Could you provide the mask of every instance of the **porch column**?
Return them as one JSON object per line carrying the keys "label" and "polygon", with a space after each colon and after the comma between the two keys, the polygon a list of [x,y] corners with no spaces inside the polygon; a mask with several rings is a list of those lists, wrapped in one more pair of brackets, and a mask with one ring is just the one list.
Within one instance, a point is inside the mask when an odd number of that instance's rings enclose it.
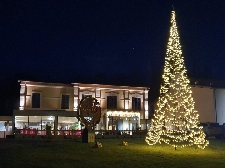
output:
{"label": "porch column", "polygon": [[140,127],[140,112],[138,115],[138,127]]}
{"label": "porch column", "polygon": [[101,89],[100,88],[96,88],[95,91],[95,97],[98,101],[100,104],[101,106]]}
{"label": "porch column", "polygon": [[12,133],[14,133],[15,129],[15,115],[13,115],[12,122]]}
{"label": "porch column", "polygon": [[126,90],[124,92],[124,109],[129,109],[129,92],[130,91]]}
{"label": "porch column", "polygon": [[7,133],[9,130],[9,123],[8,119],[6,123],[5,121],[5,129]]}
{"label": "porch column", "polygon": [[54,135],[58,135],[58,129],[57,131],[58,125],[58,116],[55,116],[54,125]]}
{"label": "porch column", "polygon": [[79,87],[78,86],[74,86],[74,106],[73,110],[76,111],[78,110],[79,96]]}
{"label": "porch column", "polygon": [[29,121],[29,116],[27,116],[28,118],[28,123],[27,127],[28,129],[30,124]]}
{"label": "porch column", "polygon": [[144,93],[144,107],[145,113],[144,111],[145,115],[144,113],[144,119],[149,119],[149,115],[148,102],[148,90],[145,90]]}
{"label": "porch column", "polygon": [[26,84],[19,84],[21,85],[20,90],[20,105],[19,109],[22,110],[24,110],[24,107],[26,103]]}
{"label": "porch column", "polygon": [[106,113],[106,130],[108,130],[108,117]]}

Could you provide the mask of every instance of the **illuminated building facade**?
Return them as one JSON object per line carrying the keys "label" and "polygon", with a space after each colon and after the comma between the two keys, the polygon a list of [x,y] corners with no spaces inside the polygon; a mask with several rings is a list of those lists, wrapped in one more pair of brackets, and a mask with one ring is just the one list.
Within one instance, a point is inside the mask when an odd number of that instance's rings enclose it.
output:
{"label": "illuminated building facade", "polygon": [[70,84],[50,83],[26,81],[20,81],[20,105],[19,109],[13,111],[13,125],[15,125],[16,129],[21,129],[28,128],[32,130],[46,130],[46,125],[51,126],[52,131],[55,135],[59,135],[59,130],[81,130],[77,116],[78,106],[81,100],[87,96],[91,96],[96,99],[97,99],[100,104],[102,113],[100,121],[95,128],[95,130],[135,130],[139,129],[143,130],[147,128],[147,119],[149,119],[148,102],[148,94],[149,88],[145,87],[116,86],[112,85],[88,84],[74,83]]}
{"label": "illuminated building facade", "polygon": [[[77,110],[76,108],[83,95],[91,95],[97,98],[101,104],[102,110],[102,117],[100,122],[96,129],[112,130],[113,129],[122,129],[126,130],[128,128],[133,129],[139,121],[142,130],[146,129],[146,125],[150,122],[148,110],[148,106],[146,107],[148,99],[148,88],[136,87],[89,84],[60,84],[25,81],[20,81],[21,88],[20,89],[20,108],[13,111],[13,116],[0,116],[0,139],[8,135],[12,134],[12,125],[15,125],[19,129],[23,129],[24,126],[40,130],[44,130],[47,123],[53,126],[57,129],[73,129],[78,127],[77,122]],[[221,126],[225,121],[225,89],[222,87],[218,88],[210,86],[202,86],[198,84],[191,86],[195,102],[195,106],[199,113],[200,122],[218,122]],[[118,111],[107,109],[107,95],[119,96],[117,102]],[[141,100],[141,110],[132,110],[132,103],[132,99],[135,100],[135,98],[142,98],[136,100]],[[129,111],[132,116],[132,112],[138,112],[140,115],[140,120],[131,121],[132,117],[123,117],[121,114],[127,115]],[[34,98],[39,94],[32,94],[34,93],[40,93],[40,100],[40,104],[38,98]],[[38,106],[39,103],[41,108],[32,108],[32,106]],[[57,121],[55,116],[57,116],[58,122],[57,127],[54,123]],[[140,108],[138,102],[135,108]],[[123,121],[116,118],[119,115]],[[69,95],[69,101],[67,96],[63,96],[64,94]],[[67,109],[60,109],[66,107],[70,107]],[[126,98],[124,101],[125,94],[127,92]]]}

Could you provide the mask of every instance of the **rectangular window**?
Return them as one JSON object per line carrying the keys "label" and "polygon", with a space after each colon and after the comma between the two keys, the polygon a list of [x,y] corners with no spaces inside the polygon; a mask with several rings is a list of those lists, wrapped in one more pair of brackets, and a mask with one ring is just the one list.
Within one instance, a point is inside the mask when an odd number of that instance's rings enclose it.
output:
{"label": "rectangular window", "polygon": [[40,93],[32,93],[32,108],[40,108]]}
{"label": "rectangular window", "polygon": [[141,98],[138,98],[132,97],[132,110],[141,110]]}
{"label": "rectangular window", "polygon": [[107,109],[116,110],[117,108],[117,96],[107,96]]}
{"label": "rectangular window", "polygon": [[29,125],[28,120],[29,122],[28,117],[29,116],[15,116],[15,126],[18,130],[19,129],[27,128]]}
{"label": "rectangular window", "polygon": [[64,95],[62,95],[61,104],[61,109],[69,109],[69,95],[62,94]]}

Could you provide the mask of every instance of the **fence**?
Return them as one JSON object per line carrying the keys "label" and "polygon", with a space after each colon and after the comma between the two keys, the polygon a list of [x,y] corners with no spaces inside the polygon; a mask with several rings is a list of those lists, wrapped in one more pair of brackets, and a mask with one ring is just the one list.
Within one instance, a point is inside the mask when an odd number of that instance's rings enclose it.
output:
{"label": "fence", "polygon": [[[141,138],[146,136],[147,132],[147,130],[94,130],[96,139],[103,139],[122,138]],[[44,137],[47,135],[47,131],[45,130],[40,130],[25,128],[23,129],[19,129],[15,130],[14,135],[15,133],[16,137],[21,137],[25,138],[26,137]],[[52,135],[59,138],[61,137],[66,138],[80,138],[82,134],[82,130],[55,130],[57,131],[51,130],[50,133],[50,135]],[[12,135],[12,132],[8,133],[6,134],[8,135]],[[2,136],[2,138],[5,138],[7,136]],[[56,132],[56,136],[53,135],[55,135]]]}

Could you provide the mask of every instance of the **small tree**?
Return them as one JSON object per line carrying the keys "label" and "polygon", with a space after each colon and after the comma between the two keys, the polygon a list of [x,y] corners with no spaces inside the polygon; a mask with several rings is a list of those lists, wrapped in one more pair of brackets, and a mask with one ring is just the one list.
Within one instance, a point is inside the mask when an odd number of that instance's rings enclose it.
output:
{"label": "small tree", "polygon": [[154,116],[151,122],[151,126],[149,130],[145,140],[149,145],[153,145],[157,143],[165,143],[175,147],[175,148],[196,145],[200,148],[204,149],[208,145],[209,141],[205,140],[205,135],[203,131],[201,126],[199,126],[199,117],[198,113],[195,108],[191,88],[189,84],[190,82],[187,76],[187,71],[184,62],[184,56],[183,58],[182,53],[175,17],[175,11],[172,11],[171,16],[171,21],[170,34],[167,46],[164,69],[162,77],[162,81],[160,91],[160,96],[157,103],[157,108],[155,112]]}

